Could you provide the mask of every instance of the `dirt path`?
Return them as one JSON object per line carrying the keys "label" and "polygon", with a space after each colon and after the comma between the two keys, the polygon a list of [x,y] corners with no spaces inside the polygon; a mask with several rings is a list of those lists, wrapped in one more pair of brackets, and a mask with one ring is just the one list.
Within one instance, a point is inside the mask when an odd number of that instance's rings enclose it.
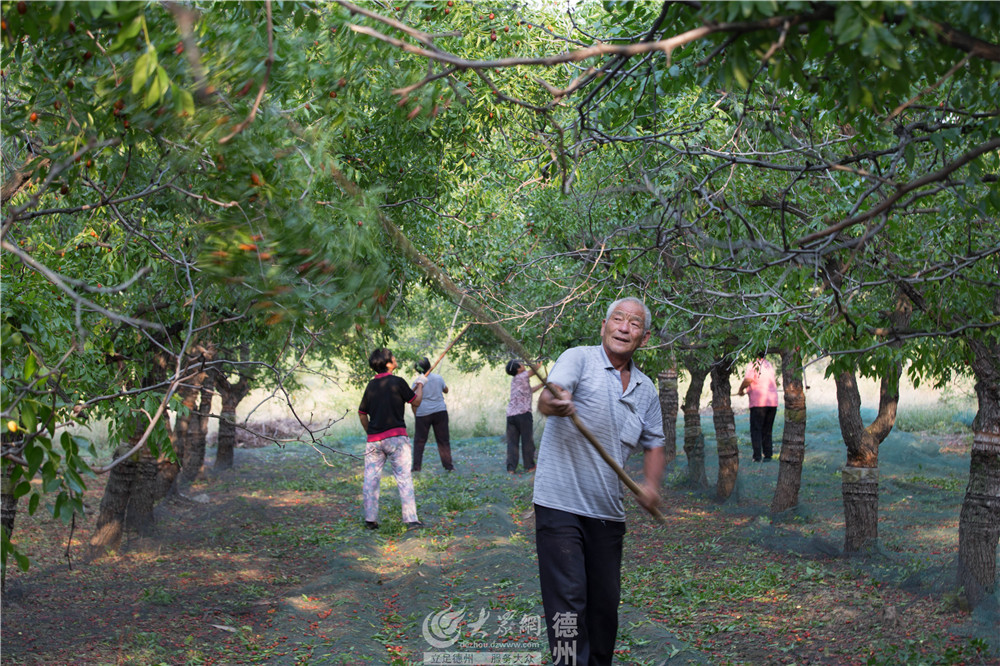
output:
{"label": "dirt path", "polygon": [[[455,447],[458,469],[449,474],[429,463],[417,479],[418,504],[425,529],[407,532],[398,523],[399,504],[393,487],[384,488],[380,531],[350,535],[348,548],[341,548],[327,560],[327,572],[285,596],[275,607],[268,635],[285,636],[299,648],[272,661],[277,664],[301,664],[305,653],[309,664],[386,663],[422,663],[425,653],[541,654],[545,652],[533,541],[533,513],[530,507],[531,475],[502,473],[499,446],[485,446],[481,441]],[[649,646],[659,655],[658,646]]]}
{"label": "dirt path", "polygon": [[[439,468],[433,450],[415,484],[423,531],[405,531],[393,480],[383,482],[379,531],[364,530],[360,513],[361,460],[336,456],[329,467],[311,447],[240,449],[235,470],[197,482],[184,497],[160,505],[156,539],[130,540],[119,554],[84,565],[80,556],[92,529],[92,514],[77,525],[71,542],[72,570],[63,558],[70,528],[50,519],[45,506],[33,516],[19,515],[15,537],[35,563],[29,572],[11,571],[2,616],[3,664],[421,664],[426,652],[544,652],[534,551],[530,476],[503,472],[503,446],[497,438],[463,439],[453,444],[458,471],[449,474]],[[770,524],[763,509],[777,466],[742,470],[740,501],[723,506],[674,484],[664,490],[669,526],[654,526],[629,499],[618,664],[986,664],[998,662],[975,619],[949,605],[948,596],[905,583],[918,573],[945,571],[954,556],[959,486],[924,464],[919,474],[887,475],[883,485],[886,556],[864,566],[839,557],[838,479],[827,468],[811,467],[803,485],[803,508],[780,524]],[[912,521],[918,499],[921,506],[948,508]],[[97,507],[102,489],[96,483],[86,496],[89,507]],[[816,460],[838,457],[815,448]],[[360,453],[361,440],[341,445]]]}

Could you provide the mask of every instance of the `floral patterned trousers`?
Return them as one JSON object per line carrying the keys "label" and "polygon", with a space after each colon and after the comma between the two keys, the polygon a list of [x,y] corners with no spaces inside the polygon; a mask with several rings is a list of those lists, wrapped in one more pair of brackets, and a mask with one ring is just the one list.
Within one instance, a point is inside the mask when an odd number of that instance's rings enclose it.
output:
{"label": "floral patterned trousers", "polygon": [[380,485],[383,467],[387,459],[391,461],[394,476],[398,487],[402,508],[402,516],[405,523],[418,521],[415,499],[414,488],[411,475],[412,455],[412,446],[408,436],[402,435],[388,438],[374,442],[367,442],[365,453],[364,478],[362,491],[365,521],[377,522],[379,509]]}

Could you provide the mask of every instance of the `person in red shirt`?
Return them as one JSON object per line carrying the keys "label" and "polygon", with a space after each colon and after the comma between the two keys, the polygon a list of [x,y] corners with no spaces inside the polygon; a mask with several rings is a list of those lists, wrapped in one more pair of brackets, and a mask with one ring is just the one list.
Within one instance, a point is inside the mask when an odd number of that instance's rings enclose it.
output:
{"label": "person in red shirt", "polygon": [[366,387],[358,411],[360,423],[367,434],[363,487],[363,505],[366,528],[378,529],[379,490],[383,467],[387,459],[391,461],[401,501],[403,521],[410,529],[423,527],[418,518],[411,472],[412,458],[412,445],[407,433],[404,417],[405,406],[408,402],[415,413],[422,399],[423,383],[418,381],[414,390],[403,379],[392,374],[399,365],[388,348],[378,348],[369,356],[369,365],[376,374]]}
{"label": "person in red shirt", "polygon": [[771,460],[773,455],[772,430],[778,404],[776,377],[774,366],[760,353],[746,368],[745,377],[738,390],[740,397],[749,389],[750,423],[750,432],[753,451],[753,461],[758,462]]}

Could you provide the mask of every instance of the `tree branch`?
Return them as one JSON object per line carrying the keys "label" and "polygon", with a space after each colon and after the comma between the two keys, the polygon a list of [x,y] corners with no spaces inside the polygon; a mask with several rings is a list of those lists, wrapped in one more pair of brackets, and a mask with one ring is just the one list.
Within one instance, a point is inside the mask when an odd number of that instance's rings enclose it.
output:
{"label": "tree branch", "polygon": [[802,237],[793,243],[797,246],[803,247],[815,241],[840,232],[850,227],[866,221],[888,210],[901,198],[908,193],[934,182],[942,180],[958,169],[981,155],[1000,148],[1000,136],[974,148],[946,166],[937,171],[899,187],[896,191],[877,205],[863,213],[842,221],[825,229]]}

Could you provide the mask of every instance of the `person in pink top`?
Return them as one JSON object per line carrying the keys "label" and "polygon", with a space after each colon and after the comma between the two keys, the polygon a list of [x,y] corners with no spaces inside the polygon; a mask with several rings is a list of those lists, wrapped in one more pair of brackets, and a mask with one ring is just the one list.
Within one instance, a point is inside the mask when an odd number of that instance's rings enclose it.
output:
{"label": "person in pink top", "polygon": [[506,412],[507,422],[506,432],[507,446],[506,468],[508,473],[513,473],[517,470],[519,455],[518,443],[520,442],[523,455],[523,468],[526,473],[535,471],[535,448],[533,434],[532,394],[542,388],[544,384],[530,385],[530,376],[535,373],[530,367],[518,360],[511,360],[506,367],[506,373],[512,377],[510,397]]}
{"label": "person in pink top", "polygon": [[758,462],[771,460],[773,455],[772,430],[778,404],[776,376],[774,367],[761,352],[747,367],[744,378],[737,392],[741,397],[748,389],[750,412],[750,432],[753,451],[753,461]]}

